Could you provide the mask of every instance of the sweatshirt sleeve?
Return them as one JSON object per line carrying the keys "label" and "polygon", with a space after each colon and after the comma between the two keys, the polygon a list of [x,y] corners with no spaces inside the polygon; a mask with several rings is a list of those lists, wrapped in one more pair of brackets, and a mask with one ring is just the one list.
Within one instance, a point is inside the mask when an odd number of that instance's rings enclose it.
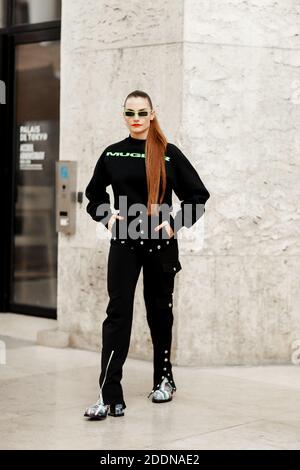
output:
{"label": "sweatshirt sleeve", "polygon": [[198,219],[202,216],[205,211],[205,202],[209,199],[210,194],[201,179],[196,170],[188,159],[176,145],[172,144],[172,149],[174,173],[174,184],[173,188],[175,193],[181,202],[181,209],[176,214],[171,223],[174,233],[176,233],[184,226],[188,228],[195,224]]}
{"label": "sweatshirt sleeve", "polygon": [[[111,184],[110,180],[109,175],[105,166],[105,156],[106,148],[99,158],[96,164],[92,177],[87,186],[85,191],[85,195],[89,201],[86,207],[87,213],[91,216],[93,220],[102,222],[104,226],[108,229],[108,221],[112,213],[110,205],[110,194],[106,191],[106,187]],[[108,216],[106,223],[104,223],[104,218]],[[100,204],[101,206],[101,211],[100,208]]]}

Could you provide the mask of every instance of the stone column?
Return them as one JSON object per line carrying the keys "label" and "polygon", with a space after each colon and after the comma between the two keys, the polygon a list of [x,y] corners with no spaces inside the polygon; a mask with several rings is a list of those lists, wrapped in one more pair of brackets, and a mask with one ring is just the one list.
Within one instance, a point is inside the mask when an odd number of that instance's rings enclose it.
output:
{"label": "stone column", "polygon": [[300,339],[300,261],[300,214],[299,210],[300,190],[299,130],[300,122],[299,2],[241,1],[202,1],[190,0],[184,2],[183,73],[181,138],[188,155],[192,157],[211,194],[205,213],[204,248],[198,253],[187,253],[184,257],[184,269],[180,278],[178,304],[178,334],[177,351],[178,363],[187,365],[272,364],[290,362],[294,340]]}

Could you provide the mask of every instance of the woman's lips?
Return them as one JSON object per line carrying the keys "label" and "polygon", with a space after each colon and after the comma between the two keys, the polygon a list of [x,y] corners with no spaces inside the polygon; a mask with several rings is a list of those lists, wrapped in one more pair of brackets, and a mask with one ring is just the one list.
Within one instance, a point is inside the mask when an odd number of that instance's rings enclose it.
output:
{"label": "woman's lips", "polygon": [[134,124],[131,126],[136,127],[142,126],[139,124]]}

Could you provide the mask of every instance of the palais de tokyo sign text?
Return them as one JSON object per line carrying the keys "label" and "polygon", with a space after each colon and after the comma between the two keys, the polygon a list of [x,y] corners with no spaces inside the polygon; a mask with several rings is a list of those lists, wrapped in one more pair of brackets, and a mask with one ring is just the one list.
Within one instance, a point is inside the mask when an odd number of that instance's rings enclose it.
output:
{"label": "palais de tokyo sign text", "polygon": [[[43,170],[43,162],[45,159],[45,151],[41,150],[36,150],[36,143],[40,143],[44,142],[48,140],[48,132],[42,132],[41,125],[20,125],[20,170]],[[41,145],[38,146],[41,148]]]}

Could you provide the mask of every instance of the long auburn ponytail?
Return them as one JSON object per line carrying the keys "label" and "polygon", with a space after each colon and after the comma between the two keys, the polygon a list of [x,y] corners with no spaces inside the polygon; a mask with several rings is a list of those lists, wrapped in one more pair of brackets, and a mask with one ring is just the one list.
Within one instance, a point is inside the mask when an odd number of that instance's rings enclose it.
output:
{"label": "long auburn ponytail", "polygon": [[[156,115],[152,121],[151,119],[145,146],[145,161],[147,181],[148,196],[147,207],[147,211],[148,215],[158,214],[157,208],[157,204],[161,204],[165,194],[166,184],[165,152],[167,144],[167,140],[161,129],[156,117]],[[153,109],[152,101],[148,94],[140,90],[135,90],[126,97],[124,104],[125,107],[127,99],[131,97],[140,97],[145,98],[148,100],[151,110]]]}

